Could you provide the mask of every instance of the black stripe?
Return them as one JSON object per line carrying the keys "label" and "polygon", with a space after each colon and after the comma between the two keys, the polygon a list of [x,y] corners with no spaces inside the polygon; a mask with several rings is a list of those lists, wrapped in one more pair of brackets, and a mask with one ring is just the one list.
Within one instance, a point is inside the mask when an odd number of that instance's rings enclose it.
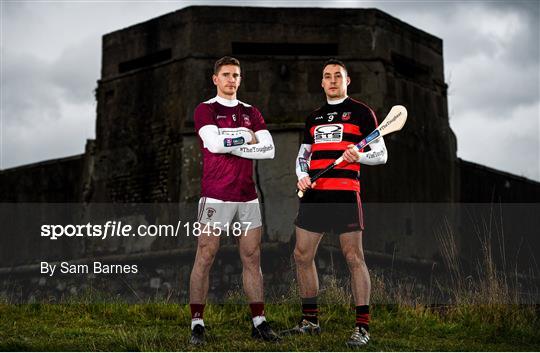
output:
{"label": "black stripe", "polygon": [[[332,169],[324,174],[321,178],[346,178],[350,179],[357,180],[358,174],[358,172],[356,171],[340,169]],[[311,170],[309,171],[310,177],[311,177],[316,174],[321,170],[319,169],[315,170]]]}
{"label": "black stripe", "polygon": [[328,159],[333,160],[337,159],[342,156],[342,155],[344,151],[333,151],[329,150],[325,151],[314,151],[311,157],[312,160],[323,159]]}
{"label": "black stripe", "polygon": [[201,207],[200,205],[201,209],[200,208],[199,213],[197,221],[200,222],[202,218],[202,214],[203,215],[206,203],[206,197],[204,197],[202,198]]}
{"label": "black stripe", "polygon": [[360,134],[358,134],[344,133],[342,139],[343,142],[348,142],[356,144],[357,143],[361,141],[361,139],[362,139]]}

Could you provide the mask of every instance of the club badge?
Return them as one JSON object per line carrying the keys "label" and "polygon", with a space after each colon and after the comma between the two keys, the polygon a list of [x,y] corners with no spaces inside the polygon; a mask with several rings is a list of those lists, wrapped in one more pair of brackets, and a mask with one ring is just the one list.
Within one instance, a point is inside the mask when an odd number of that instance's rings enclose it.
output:
{"label": "club badge", "polygon": [[216,210],[214,208],[210,207],[209,206],[206,210],[207,214],[207,220],[211,220],[212,216],[215,214]]}
{"label": "club badge", "polygon": [[244,121],[243,125],[247,127],[251,126],[251,123],[249,115],[245,114],[242,114],[243,120]]}

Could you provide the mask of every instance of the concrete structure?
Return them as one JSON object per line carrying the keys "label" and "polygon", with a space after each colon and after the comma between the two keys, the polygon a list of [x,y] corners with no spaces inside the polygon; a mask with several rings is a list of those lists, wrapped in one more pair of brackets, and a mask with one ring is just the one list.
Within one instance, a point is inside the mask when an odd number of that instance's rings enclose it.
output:
{"label": "concrete structure", "polygon": [[[371,105],[381,120],[393,104],[404,104],[409,110],[409,121],[400,133],[388,137],[389,161],[385,167],[362,167],[363,201],[378,204],[366,209],[367,225],[365,246],[369,251],[368,260],[384,262],[388,259],[429,268],[441,255],[433,229],[445,219],[458,228],[460,214],[455,202],[489,202],[490,185],[504,178],[511,181],[513,190],[523,190],[524,197],[503,198],[508,202],[539,202],[540,184],[459,160],[456,155],[456,139],[449,125],[441,40],[375,9],[329,9],[190,7],[103,36],[102,70],[96,94],[97,102],[96,140],[88,141],[84,155],[0,171],[0,200],[7,202],[126,203],[149,203],[184,206],[186,210],[198,200],[201,159],[198,142],[193,130],[192,114],[197,103],[216,95],[211,79],[213,62],[223,55],[234,55],[241,60],[244,80],[238,98],[258,107],[263,113],[275,140],[277,151],[275,160],[256,162],[256,177],[265,212],[266,261],[280,262],[279,268],[288,268],[296,209],[294,161],[300,141],[303,120],[308,112],[324,102],[320,81],[322,64],[328,57],[335,56],[347,63],[351,75],[350,95]],[[131,239],[107,247],[90,241],[65,243],[75,258],[97,258],[107,256],[138,256],[155,259],[156,252],[167,251],[172,261],[182,262],[180,273],[188,272],[193,256],[194,239],[181,238],[169,241],[146,240],[134,246]],[[2,236],[0,266],[27,265],[45,258],[61,260],[57,252],[44,252],[49,246],[40,247],[20,257],[8,240],[23,236],[30,245],[36,234]],[[130,216],[133,222],[172,222],[179,216],[169,209],[151,219],[143,213]],[[224,259],[226,276],[216,286],[226,286],[238,272],[235,255],[231,249],[231,259]],[[94,214],[83,207],[72,214],[74,220],[93,219]],[[325,239],[326,252],[331,253],[337,246],[337,238]],[[180,210],[187,222],[196,215]],[[536,250],[539,242],[526,234]]]}

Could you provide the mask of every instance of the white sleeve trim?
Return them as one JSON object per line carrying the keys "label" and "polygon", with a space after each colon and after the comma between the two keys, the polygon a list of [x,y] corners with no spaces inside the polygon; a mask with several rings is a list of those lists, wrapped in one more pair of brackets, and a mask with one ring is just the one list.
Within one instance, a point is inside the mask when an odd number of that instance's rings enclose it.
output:
{"label": "white sleeve trim", "polygon": [[309,160],[311,156],[311,144],[301,144],[296,161],[296,174],[299,180],[307,176],[309,176],[308,172],[309,166]]}
{"label": "white sleeve trim", "polygon": [[381,136],[379,139],[371,143],[370,146],[371,150],[368,152],[361,152],[358,160],[359,163],[367,165],[374,165],[385,164],[387,161],[388,155],[386,147],[384,141]]}
{"label": "white sleeve trim", "polygon": [[213,153],[229,153],[250,142],[252,138],[250,133],[244,129],[240,128],[234,129],[220,129],[215,125],[206,125],[200,128],[198,133],[203,142],[203,146]]}
{"label": "white sleeve trim", "polygon": [[273,159],[275,155],[275,148],[272,136],[268,130],[260,130],[254,133],[259,143],[248,145],[244,145],[237,149],[231,152],[231,154],[244,158],[251,159]]}

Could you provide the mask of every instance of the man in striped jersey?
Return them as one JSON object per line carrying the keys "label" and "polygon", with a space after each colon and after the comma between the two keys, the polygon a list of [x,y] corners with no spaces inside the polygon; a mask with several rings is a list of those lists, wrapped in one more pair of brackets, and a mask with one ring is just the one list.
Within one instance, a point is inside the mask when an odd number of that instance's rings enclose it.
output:
{"label": "man in striped jersey", "polygon": [[[302,318],[299,324],[289,332],[294,333],[319,333],[317,298],[319,286],[316,267],[314,260],[318,245],[324,233],[339,234],[342,252],[348,265],[351,276],[351,287],[356,307],[356,323],[353,333],[347,342],[348,346],[359,346],[367,344],[369,340],[369,312],[370,278],[364,259],[362,244],[363,221],[359,182],[360,164],[374,165],[386,163],[387,152],[382,138],[372,144],[369,152],[356,152],[353,148],[354,144],[363,139],[377,127],[377,119],[372,109],[366,105],[347,96],[347,87],[351,81],[345,66],[341,61],[330,59],[323,65],[322,87],[326,95],[327,102],[308,116],[305,127],[303,141],[297,158],[296,169],[298,179],[297,188],[305,192],[305,196],[301,199],[296,223],[296,243],[294,254],[302,304]],[[342,155],[345,161],[312,184],[309,178]]]}

